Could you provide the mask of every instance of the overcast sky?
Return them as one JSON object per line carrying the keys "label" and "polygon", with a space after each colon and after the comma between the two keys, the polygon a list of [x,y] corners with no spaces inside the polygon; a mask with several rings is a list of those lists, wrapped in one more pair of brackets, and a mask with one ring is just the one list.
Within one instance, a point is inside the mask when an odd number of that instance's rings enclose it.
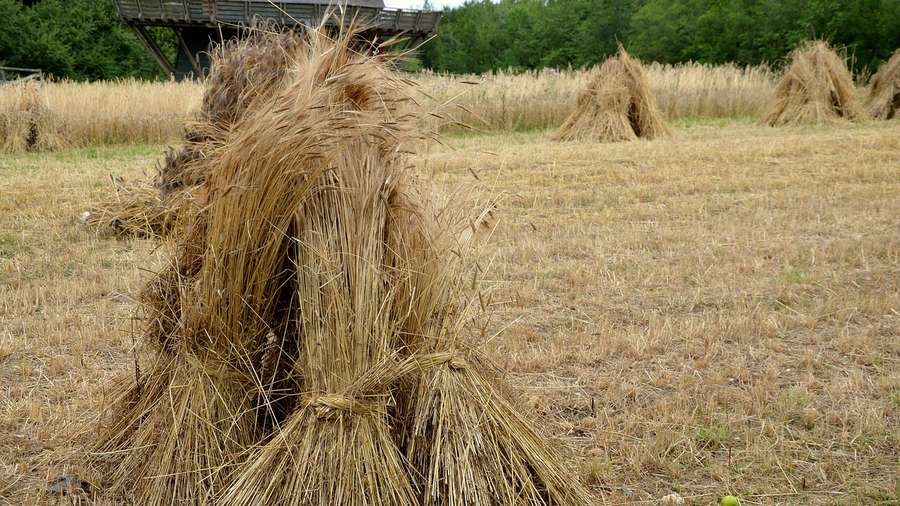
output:
{"label": "overcast sky", "polygon": [[[387,7],[392,8],[399,8],[408,9],[421,8],[424,0],[384,0]],[[465,1],[463,0],[431,0],[431,4],[435,10],[440,10],[444,8],[452,7],[460,5]]]}

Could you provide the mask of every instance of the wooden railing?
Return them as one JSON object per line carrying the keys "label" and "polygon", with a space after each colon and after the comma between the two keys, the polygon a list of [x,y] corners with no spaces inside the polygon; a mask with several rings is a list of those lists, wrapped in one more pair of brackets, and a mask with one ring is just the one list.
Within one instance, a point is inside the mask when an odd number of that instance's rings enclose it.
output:
{"label": "wooden railing", "polygon": [[266,21],[288,26],[303,25],[318,25],[325,16],[333,16],[331,23],[338,23],[337,19],[356,20],[380,31],[430,33],[436,29],[442,13],[414,10],[392,9],[380,7],[380,0],[352,0],[352,4],[338,8],[325,3],[311,3],[307,0],[284,0],[280,1],[256,0],[217,0],[213,2],[201,0],[116,0],[119,16],[127,22],[151,25],[214,26],[223,24],[245,26],[255,22]]}

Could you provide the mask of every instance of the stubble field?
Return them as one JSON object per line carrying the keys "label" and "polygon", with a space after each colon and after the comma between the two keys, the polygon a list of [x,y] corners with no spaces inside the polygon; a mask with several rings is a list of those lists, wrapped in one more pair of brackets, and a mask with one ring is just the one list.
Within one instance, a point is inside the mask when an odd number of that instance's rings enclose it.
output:
{"label": "stubble field", "polygon": [[[419,156],[420,168],[447,188],[477,180],[500,198],[496,230],[490,239],[495,337],[484,344],[490,356],[507,370],[529,412],[570,449],[569,456],[600,504],[656,504],[659,498],[675,490],[691,504],[709,505],[728,492],[740,496],[744,504],[896,504],[900,497],[900,121],[798,129],[769,129],[747,121],[682,122],[669,140],[615,144],[554,143],[542,132],[451,135]],[[42,491],[93,436],[106,387],[113,378],[133,374],[134,298],[151,272],[163,266],[163,253],[150,241],[101,237],[76,222],[80,211],[110,191],[109,174],[134,178],[152,172],[163,146],[141,145],[0,156],[0,503],[33,504],[51,501]]]}

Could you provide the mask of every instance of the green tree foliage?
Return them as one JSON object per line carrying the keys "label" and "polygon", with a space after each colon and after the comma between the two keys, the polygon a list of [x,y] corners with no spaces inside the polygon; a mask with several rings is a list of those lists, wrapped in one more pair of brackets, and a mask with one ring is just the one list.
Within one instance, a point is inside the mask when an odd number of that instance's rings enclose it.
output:
{"label": "green tree foliage", "polygon": [[423,62],[427,67],[450,72],[481,72],[493,69],[532,69],[550,66],[585,66],[595,64],[614,52],[618,42],[622,42],[641,59],[671,63],[695,61],[708,63],[769,64],[778,65],[800,41],[823,37],[836,46],[845,48],[857,70],[876,67],[900,46],[900,0],[501,0],[497,3],[480,0],[446,12],[440,28],[440,34],[424,51]]}
{"label": "green tree foliage", "polygon": [[[672,63],[692,60],[708,63],[779,64],[800,41],[824,37],[838,47],[845,47],[856,69],[873,69],[900,46],[900,0],[469,0],[464,6],[446,11],[437,37],[423,48],[422,65],[438,70],[459,73],[593,65],[614,52],[620,41],[641,59]],[[162,74],[133,33],[117,20],[113,0],[0,0],[0,65],[40,68],[55,76],[76,79],[127,77],[161,78]],[[175,43],[172,33],[159,28],[156,34],[169,54],[174,57]]]}
{"label": "green tree foliage", "polygon": [[487,0],[469,1],[459,8],[446,12],[440,26],[439,35],[425,48],[423,60],[426,65],[436,69],[454,72],[481,72],[494,69],[531,69],[552,66],[581,66],[596,62],[599,55],[612,53],[628,31],[631,18],[640,0],[502,0],[497,3]]}
{"label": "green tree foliage", "polygon": [[79,80],[125,77],[161,78],[160,71],[135,36],[118,20],[113,0],[41,0],[28,7],[14,0],[0,0],[0,65],[40,68],[46,73],[56,76]]}

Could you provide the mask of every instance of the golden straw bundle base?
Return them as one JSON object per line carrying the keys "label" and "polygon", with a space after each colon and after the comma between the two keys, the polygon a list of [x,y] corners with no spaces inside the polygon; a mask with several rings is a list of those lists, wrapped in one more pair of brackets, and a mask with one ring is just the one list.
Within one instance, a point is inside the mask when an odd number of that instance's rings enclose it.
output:
{"label": "golden straw bundle base", "polygon": [[243,449],[257,440],[253,406],[255,392],[251,383],[226,366],[212,368],[197,358],[159,356],[159,361],[139,385],[128,385],[133,393],[120,399],[117,404],[116,423],[107,429],[95,451],[94,467],[100,467],[102,479],[110,482],[108,493],[126,498],[135,504],[150,505],[185,504],[203,504],[211,502],[222,486],[222,479],[230,470],[235,458]]}
{"label": "golden straw bundle base", "polygon": [[414,411],[407,449],[407,457],[415,466],[421,478],[422,506],[461,506],[471,504],[496,505],[587,505],[590,499],[578,482],[559,465],[559,456],[548,447],[546,441],[501,393],[495,382],[488,379],[483,372],[486,368],[472,354],[449,353],[446,362],[423,374],[414,395]]}

